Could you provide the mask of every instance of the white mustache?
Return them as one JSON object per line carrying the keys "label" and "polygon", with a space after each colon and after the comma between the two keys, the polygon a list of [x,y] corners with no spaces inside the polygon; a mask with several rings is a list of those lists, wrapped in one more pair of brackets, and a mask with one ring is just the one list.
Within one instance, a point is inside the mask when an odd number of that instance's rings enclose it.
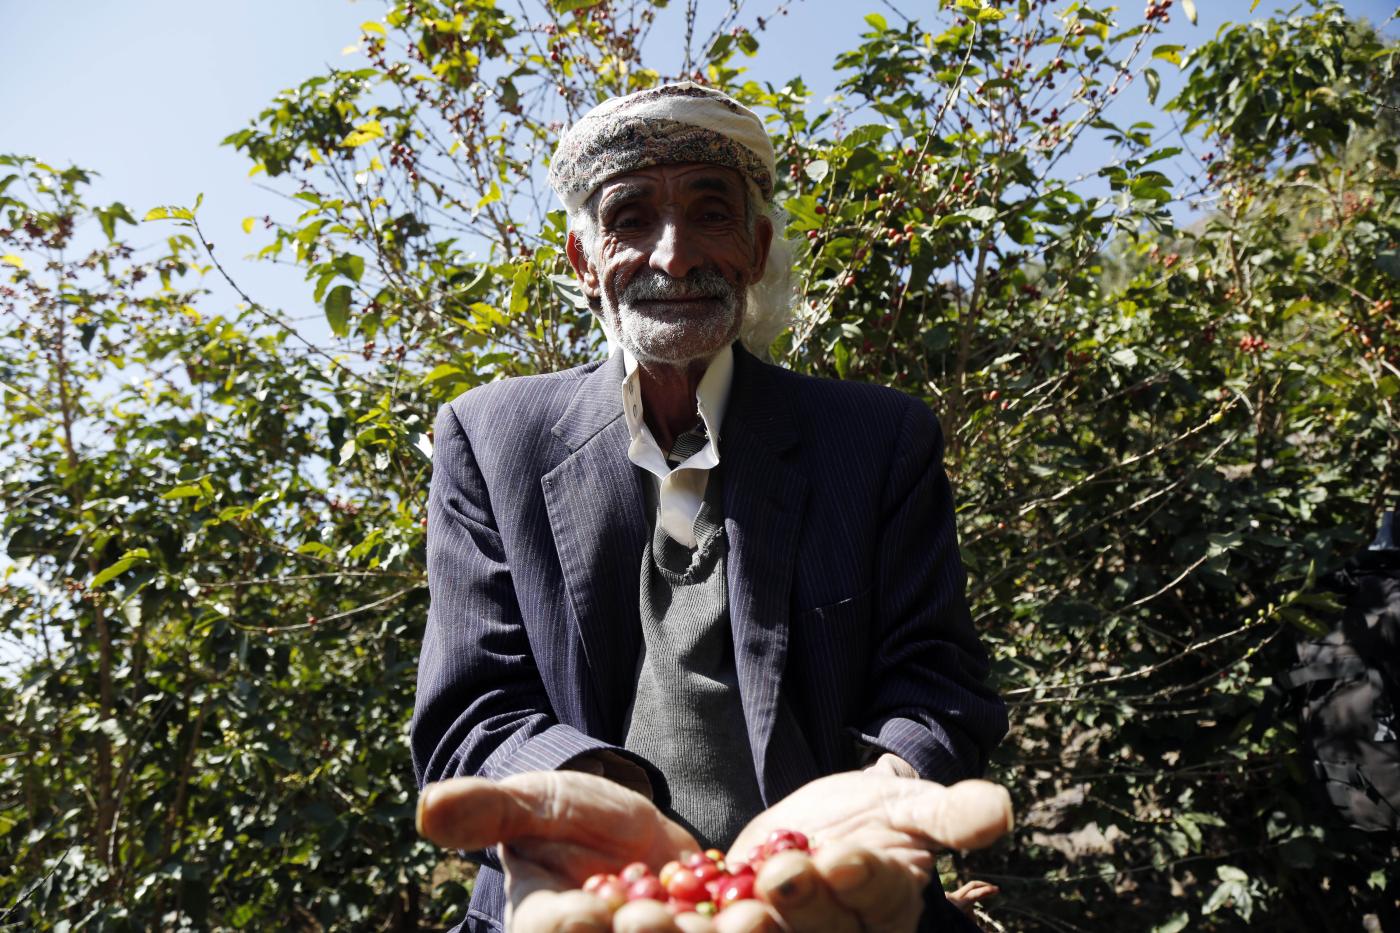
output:
{"label": "white mustache", "polygon": [[712,269],[694,269],[681,280],[652,269],[646,269],[638,272],[622,290],[620,297],[627,302],[661,300],[730,299],[734,293],[734,288],[722,274]]}

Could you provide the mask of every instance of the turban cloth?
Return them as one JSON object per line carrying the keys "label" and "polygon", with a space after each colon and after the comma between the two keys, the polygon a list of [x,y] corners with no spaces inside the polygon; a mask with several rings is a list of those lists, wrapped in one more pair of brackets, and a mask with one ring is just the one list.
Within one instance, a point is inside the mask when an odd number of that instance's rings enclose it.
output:
{"label": "turban cloth", "polygon": [[549,183],[569,211],[577,210],[603,181],[617,175],[662,164],[705,163],[730,167],[752,182],[766,202],[772,198],[776,163],[770,137],[757,115],[728,96],[687,81],[653,88],[603,102],[579,119],[562,137],[549,168]]}

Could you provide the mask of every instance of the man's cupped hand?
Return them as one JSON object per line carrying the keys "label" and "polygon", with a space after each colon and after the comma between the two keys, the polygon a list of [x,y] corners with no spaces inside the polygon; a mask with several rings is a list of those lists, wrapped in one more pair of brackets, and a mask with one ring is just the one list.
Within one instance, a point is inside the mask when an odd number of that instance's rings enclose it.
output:
{"label": "man's cupped hand", "polygon": [[1009,831],[1012,822],[1009,796],[1003,787],[984,781],[966,781],[950,786],[873,772],[845,772],[811,782],[754,819],[737,838],[728,855],[740,861],[775,828],[801,830],[816,842],[816,853],[782,852],[768,859],[757,876],[754,901],[737,902],[710,919],[691,913],[675,919],[658,901],[632,901],[611,916],[601,899],[577,889],[592,873],[617,871],[629,862],[642,861],[653,870],[700,847],[689,833],[658,810],[646,797],[600,777],[578,771],[524,773],[496,782],[478,778],[449,779],[426,787],[419,801],[418,824],[421,835],[444,847],[469,851],[498,845],[507,879],[507,930],[511,933],[582,933],[588,931],[683,933],[844,933],[908,933],[917,927],[924,888],[933,876],[935,851],[985,847]]}

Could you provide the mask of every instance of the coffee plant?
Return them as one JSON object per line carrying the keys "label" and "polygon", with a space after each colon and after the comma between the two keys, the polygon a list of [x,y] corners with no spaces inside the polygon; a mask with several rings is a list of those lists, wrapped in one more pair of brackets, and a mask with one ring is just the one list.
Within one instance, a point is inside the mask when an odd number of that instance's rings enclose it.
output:
{"label": "coffee plant", "polygon": [[[823,104],[795,72],[782,86],[749,79],[747,62],[784,53],[784,1],[765,9],[646,0],[400,0],[361,28],[366,67],[322,73],[280,94],[225,141],[288,198],[284,212],[243,222],[257,255],[302,269],[318,322],[249,293],[229,307],[210,297],[211,276],[240,287],[192,205],[136,209],[87,201],[88,174],[19,155],[0,155],[0,484],[6,674],[0,678],[0,864],[0,926],[43,929],[445,929],[462,918],[473,869],[415,838],[406,732],[426,603],[424,520],[435,408],[478,383],[583,363],[607,351],[563,259],[564,220],[542,176],[560,129],[601,99],[681,77],[723,88],[767,118],[777,148],[787,236],[797,247],[793,320],[768,355],[801,372],[893,385],[931,404],[944,423],[972,607],[1013,720],[990,775],[1011,787],[1021,818],[1012,838],[988,852],[942,859],[945,885],[980,877],[1003,888],[981,914],[988,930],[1319,930],[1396,910],[1395,843],[1335,825],[1318,802],[1290,719],[1256,720],[1266,685],[1336,607],[1318,581],[1369,541],[1376,517],[1400,492],[1400,328],[1394,308],[1400,277],[1400,100],[1395,45],[1330,2],[1314,2],[1179,48],[1161,41],[1161,24],[1195,6],[941,0],[909,18],[886,2],[834,63],[839,93]],[[656,69],[665,17],[687,37],[678,74]],[[1131,82],[1147,87],[1149,114],[1114,105]],[[1158,100],[1168,68],[1181,92]]]}

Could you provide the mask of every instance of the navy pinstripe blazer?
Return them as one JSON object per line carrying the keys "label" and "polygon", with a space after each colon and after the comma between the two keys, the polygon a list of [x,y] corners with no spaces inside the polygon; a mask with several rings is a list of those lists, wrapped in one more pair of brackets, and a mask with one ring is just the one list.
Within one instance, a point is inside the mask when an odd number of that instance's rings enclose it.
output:
{"label": "navy pinstripe blazer", "polygon": [[[728,589],[737,676],[760,790],[769,805],[817,776],[858,767],[868,745],[896,753],[926,778],[944,783],[979,774],[1007,727],[1004,705],[985,684],[988,663],[968,613],[939,423],[925,405],[888,388],[804,377],[761,362],[736,345],[734,381],[721,432]],[[667,800],[664,775],[620,748],[641,645],[639,594],[641,559],[649,531],[641,473],[627,458],[629,435],[621,404],[622,358],[575,369],[484,385],[443,406],[437,420],[427,536],[431,607],[421,655],[410,742],[418,781],[558,768],[588,750],[611,749],[648,768],[659,804]],[[467,929],[497,929],[504,901],[493,854],[478,853],[485,863],[476,883]],[[795,714],[815,760],[797,767],[768,752],[781,694]]]}

